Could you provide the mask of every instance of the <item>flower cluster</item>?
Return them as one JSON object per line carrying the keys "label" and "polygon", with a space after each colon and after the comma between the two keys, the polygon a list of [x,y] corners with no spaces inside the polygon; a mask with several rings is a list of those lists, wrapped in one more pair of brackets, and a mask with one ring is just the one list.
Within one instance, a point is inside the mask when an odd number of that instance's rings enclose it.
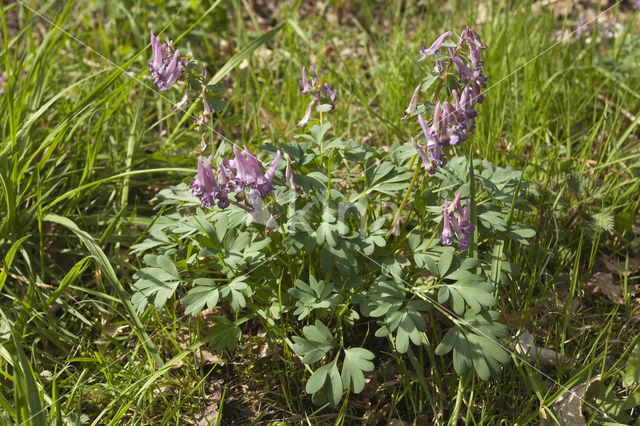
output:
{"label": "flower cluster", "polygon": [[[257,210],[262,206],[262,202],[273,189],[272,181],[280,159],[281,154],[278,150],[275,158],[264,173],[261,164],[253,154],[246,147],[240,152],[238,146],[234,144],[233,151],[235,156],[233,160],[223,159],[216,171],[212,166],[212,155],[207,159],[199,156],[197,175],[195,179],[191,180],[191,186],[193,190],[193,195],[200,198],[202,207],[213,207],[217,200],[219,208],[224,209],[231,203],[235,204],[249,211]],[[230,200],[227,195],[232,192],[236,192],[236,199],[240,199],[244,196],[252,208],[237,203],[237,201]]]}
{"label": "flower cluster", "polygon": [[450,205],[446,199],[445,201],[443,213],[443,222],[444,226],[440,241],[441,245],[449,246],[453,244],[453,235],[451,230],[452,226],[458,241],[458,246],[460,250],[465,250],[470,247],[471,238],[476,228],[470,222],[470,207],[469,200],[466,200],[464,210],[462,207],[460,199],[462,193],[458,192]]}
{"label": "flower cluster", "polygon": [[301,94],[304,95],[309,94],[313,97],[308,106],[304,116],[300,122],[298,122],[297,127],[300,127],[306,124],[310,118],[312,108],[314,104],[321,105],[329,105],[329,112],[334,111],[337,98],[337,89],[333,90],[328,83],[320,84],[320,77],[324,74],[318,71],[314,63],[311,63],[309,70],[309,75],[307,75],[306,68],[304,65],[302,69],[302,78],[300,81],[302,88]]}
{"label": "flower cluster", "polygon": [[158,87],[158,91],[166,91],[168,87],[176,82],[184,70],[187,64],[187,59],[180,59],[180,53],[176,50],[174,51],[171,39],[161,45],[159,37],[155,37],[153,31],[151,31],[151,44],[153,55],[153,60],[149,61],[148,64],[154,82]]}
{"label": "flower cluster", "polygon": [[[443,80],[453,64],[458,76],[461,91],[451,90],[452,102],[436,101],[431,127],[419,113],[418,120],[426,141],[426,149],[429,153],[431,159],[437,166],[442,167],[446,164],[447,160],[442,151],[443,147],[456,145],[468,139],[469,132],[475,129],[476,106],[484,101],[480,90],[486,87],[487,78],[483,73],[482,69],[483,63],[480,59],[480,51],[487,48],[475,31],[468,27],[463,30],[459,42],[453,47],[448,47],[448,64],[445,66],[441,50],[451,32],[444,32],[428,49],[421,45],[421,61],[431,55],[437,55],[433,72]],[[417,109],[417,98],[420,86],[414,91],[409,107],[404,111],[404,120]],[[424,148],[413,141],[415,147],[428,169],[431,162],[427,157]]]}

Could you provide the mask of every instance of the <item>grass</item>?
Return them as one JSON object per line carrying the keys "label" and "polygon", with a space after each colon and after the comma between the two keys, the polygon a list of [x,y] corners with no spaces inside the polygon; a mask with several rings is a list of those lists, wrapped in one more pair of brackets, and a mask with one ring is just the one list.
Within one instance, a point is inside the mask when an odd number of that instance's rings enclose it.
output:
{"label": "grass", "polygon": [[[210,421],[348,423],[427,420],[446,424],[456,401],[465,422],[521,424],[555,418],[554,403],[566,390],[597,374],[604,382],[617,384],[638,331],[638,272],[614,274],[623,304],[592,294],[586,284],[607,258],[624,271],[638,259],[639,125],[640,93],[637,18],[625,4],[606,12],[624,25],[616,39],[598,42],[572,41],[558,43],[554,31],[571,25],[578,10],[562,18],[541,5],[455,1],[430,7],[407,2],[326,2],[322,7],[290,1],[266,13],[252,2],[160,2],[152,7],[143,2],[76,1],[27,3],[51,23],[18,2],[3,8],[1,59],[8,83],[0,100],[2,139],[0,147],[0,252],[4,259],[0,285],[0,419],[5,423],[185,423],[206,412]],[[199,136],[183,112],[171,113],[171,104],[178,101],[176,91],[155,93],[146,74],[148,31],[163,29],[185,51],[191,50],[226,87],[227,107],[215,126],[217,141],[223,137],[253,146],[290,141],[307,102],[299,96],[299,70],[313,58],[322,65],[340,97],[332,120],[338,132],[363,143],[391,147],[411,136],[399,120],[416,84],[418,46],[436,38],[445,28],[460,31],[465,23],[476,28],[488,45],[485,70],[490,79],[473,140],[476,157],[523,170],[540,195],[531,203],[536,215],[536,240],[530,247],[504,246],[523,274],[509,286],[498,288],[499,311],[519,316],[539,346],[555,350],[572,363],[539,370],[515,357],[499,379],[483,382],[473,377],[456,378],[449,357],[434,359],[424,371],[429,393],[420,387],[414,367],[388,355],[373,374],[381,389],[345,397],[344,406],[313,407],[301,384],[308,374],[282,341],[261,335],[259,324],[246,323],[247,340],[237,352],[217,359],[207,352],[207,317],[185,317],[177,301],[138,316],[129,305],[129,283],[140,261],[127,252],[156,216],[149,201],[159,189],[192,176]],[[242,63],[223,69],[230,57],[279,23],[285,25]]]}

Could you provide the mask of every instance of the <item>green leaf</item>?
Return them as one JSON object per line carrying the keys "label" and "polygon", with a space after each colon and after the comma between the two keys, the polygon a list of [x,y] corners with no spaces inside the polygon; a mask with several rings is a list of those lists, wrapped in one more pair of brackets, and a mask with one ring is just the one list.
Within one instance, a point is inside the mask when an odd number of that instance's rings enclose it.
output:
{"label": "green leaf", "polygon": [[310,364],[321,360],[327,352],[336,346],[337,344],[330,330],[320,321],[316,320],[315,325],[306,326],[302,329],[304,337],[294,336],[292,338],[294,342],[293,349],[295,353],[302,357],[302,361],[306,364]]}
{"label": "green leaf", "polygon": [[[73,266],[65,276],[60,283],[59,287],[51,294],[47,300],[47,304],[50,304],[56,301],[57,298],[61,296],[72,283],[82,274],[88,265],[87,261],[93,258],[89,256],[82,259]],[[0,287],[1,290],[1,284]]]}
{"label": "green leaf", "polygon": [[438,267],[439,277],[444,277],[449,270],[453,260],[453,255],[454,251],[453,248],[448,248],[443,250],[438,263]]}
{"label": "green leaf", "polygon": [[245,59],[247,59],[253,52],[258,47],[270,39],[283,27],[284,23],[281,23],[276,26],[251,42],[227,61],[211,78],[207,83],[207,86],[216,84],[228,73]]}
{"label": "green leaf", "polygon": [[469,275],[454,284],[445,284],[440,290],[438,294],[438,302],[443,303],[449,300],[452,304],[455,312],[459,315],[464,314],[464,303],[461,302],[463,297],[474,312],[478,313],[484,308],[492,307],[495,303],[495,299],[492,294],[493,286],[484,280],[483,276]]}
{"label": "green leaf", "polygon": [[351,348],[345,350],[344,359],[341,376],[342,376],[343,389],[347,390],[350,386],[355,394],[359,393],[363,390],[365,383],[363,371],[373,371],[375,365],[370,361],[375,358],[374,354],[368,350],[363,348]]}
{"label": "green leaf", "polygon": [[436,347],[435,354],[441,356],[446,354],[452,350],[456,344],[459,337],[461,333],[461,331],[457,326],[453,326],[455,327],[450,328],[447,332],[438,346]]}
{"label": "green leaf", "polygon": [[311,376],[307,382],[305,389],[307,393],[312,394],[317,392],[322,389],[326,381],[327,376],[331,368],[333,363],[320,366]]}
{"label": "green leaf", "polygon": [[0,291],[1,291],[8,275],[8,272],[11,266],[14,257],[21,244],[31,236],[27,235],[14,242],[9,250],[6,254],[3,261],[3,267],[0,273]]}
{"label": "green leaf", "polygon": [[402,284],[394,281],[386,281],[379,279],[372,284],[366,296],[360,303],[360,308],[363,315],[373,317],[378,317],[392,313],[401,308],[404,301],[406,292]]}
{"label": "green leaf", "polygon": [[210,342],[210,346],[216,351],[220,353],[226,350],[231,351],[235,349],[239,340],[241,339],[242,333],[240,327],[235,322],[223,317],[214,317],[213,320],[215,324],[207,332],[207,338]]}
{"label": "green leaf", "polygon": [[186,296],[181,299],[181,304],[186,305],[185,314],[188,315],[195,315],[203,310],[205,305],[210,309],[212,309],[217,305],[219,298],[219,291],[216,282],[210,279],[204,278],[200,278],[193,281],[196,286],[190,290]]}
{"label": "green leaf", "polygon": [[640,384],[640,344],[636,342],[636,344],[629,356],[626,367],[623,381],[623,385],[627,388],[631,387],[634,383],[636,384]]}
{"label": "green leaf", "polygon": [[436,355],[441,356],[453,350],[454,369],[458,375],[464,374],[469,367],[473,366],[479,377],[484,380],[488,380],[492,376],[498,376],[501,371],[500,364],[506,364],[510,359],[509,355],[499,343],[499,338],[506,335],[506,327],[494,321],[500,316],[495,314],[491,311],[486,311],[481,314],[466,313],[463,319],[457,320],[465,327],[464,331],[460,325],[454,325],[445,335],[435,351]]}
{"label": "green leaf", "polygon": [[246,301],[245,297],[243,293],[248,289],[248,285],[243,281],[246,277],[242,276],[236,278],[230,283],[224,286],[220,287],[220,296],[228,300],[231,308],[233,312],[237,312],[246,306]]}
{"label": "green leaf", "polygon": [[312,375],[308,381],[305,388],[308,393],[313,394],[313,402],[319,404],[328,401],[335,405],[339,403],[342,396],[343,385],[336,363],[336,359],[330,363],[319,367]]}
{"label": "green leaf", "polygon": [[155,295],[154,302],[155,309],[160,309],[165,305],[167,300],[173,295],[180,282],[180,276],[175,276],[161,268],[151,267],[147,267],[139,270],[132,277],[137,280],[133,285],[135,292],[143,295],[147,300]]}

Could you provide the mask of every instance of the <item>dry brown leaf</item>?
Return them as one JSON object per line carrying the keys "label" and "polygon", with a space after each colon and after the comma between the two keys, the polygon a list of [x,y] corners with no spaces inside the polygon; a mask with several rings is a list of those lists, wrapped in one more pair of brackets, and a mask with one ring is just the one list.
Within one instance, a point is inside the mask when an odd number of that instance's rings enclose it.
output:
{"label": "dry brown leaf", "polygon": [[573,388],[561,396],[554,405],[559,420],[562,425],[569,426],[579,426],[586,425],[586,421],[582,413],[582,402],[588,388],[592,384],[600,380],[600,374],[587,382],[581,384]]}
{"label": "dry brown leaf", "polygon": [[566,364],[571,360],[563,357],[555,351],[550,349],[542,348],[537,347],[533,340],[533,336],[525,329],[519,336],[515,348],[516,352],[521,355],[526,356],[529,362],[534,363],[539,362],[540,365],[546,367],[556,367],[559,363]]}
{"label": "dry brown leaf", "polygon": [[540,310],[534,307],[530,307],[525,314],[524,321],[522,321],[522,317],[523,311],[521,310],[509,313],[503,314],[498,321],[506,325],[510,328],[515,330],[519,329],[528,324],[532,321],[539,311]]}
{"label": "dry brown leaf", "polygon": [[196,426],[207,426],[215,423],[218,417],[219,411],[219,406],[222,395],[221,390],[221,386],[218,384],[214,384],[212,393],[211,389],[207,391],[206,400],[207,404],[205,408],[203,413],[194,415],[192,419]]}
{"label": "dry brown leaf", "polygon": [[622,295],[622,288],[614,282],[613,275],[612,273],[602,272],[596,272],[591,277],[587,285],[588,290],[595,294],[603,294],[611,300],[619,304],[624,304],[624,299]]}
{"label": "dry brown leaf", "polygon": [[113,337],[125,330],[129,327],[129,325],[115,324],[103,324],[101,328],[101,335],[103,336],[107,335],[108,336]]}
{"label": "dry brown leaf", "polygon": [[622,269],[625,267],[624,262],[620,262],[614,259],[606,257],[602,257],[600,260],[605,267],[611,273],[623,276],[628,276],[637,273],[640,269],[640,258],[635,259],[633,258],[629,258],[628,269],[624,270]]}

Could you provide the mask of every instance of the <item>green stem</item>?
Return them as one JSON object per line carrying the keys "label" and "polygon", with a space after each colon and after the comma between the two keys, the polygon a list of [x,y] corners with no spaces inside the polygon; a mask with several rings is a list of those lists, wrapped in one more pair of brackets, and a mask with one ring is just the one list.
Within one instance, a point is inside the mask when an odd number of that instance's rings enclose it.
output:
{"label": "green stem", "polygon": [[[477,208],[476,204],[475,181],[475,171],[473,165],[473,146],[471,142],[469,145],[468,157],[469,169],[469,179],[470,191],[469,195],[470,209],[470,222],[474,227],[477,231]],[[474,232],[471,238],[471,244],[469,250],[469,255],[473,258],[477,258],[477,232]]]}
{"label": "green stem", "polygon": [[471,374],[468,370],[464,375],[460,376],[459,379],[455,405],[451,415],[449,419],[449,425],[457,424],[459,414],[462,403],[464,389],[467,383],[469,378],[471,377]]}
{"label": "green stem", "polygon": [[[408,199],[415,184],[418,178],[420,170],[419,164],[415,170],[411,181],[403,198],[396,214],[395,215],[390,228],[386,236],[387,240],[389,238],[399,219],[400,215],[408,201]],[[409,169],[410,170],[417,156],[417,154],[412,157]]]}

